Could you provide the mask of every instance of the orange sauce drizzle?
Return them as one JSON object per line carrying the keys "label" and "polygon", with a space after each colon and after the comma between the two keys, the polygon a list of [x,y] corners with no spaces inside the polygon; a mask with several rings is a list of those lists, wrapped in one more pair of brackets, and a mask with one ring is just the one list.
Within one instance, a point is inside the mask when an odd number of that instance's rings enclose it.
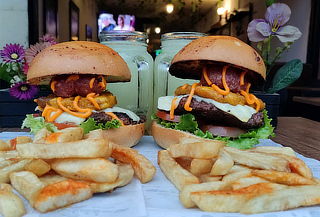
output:
{"label": "orange sauce drizzle", "polygon": [[92,78],[89,83],[89,86],[92,90],[93,87],[93,83],[94,85],[95,78]]}
{"label": "orange sauce drizzle", "polygon": [[171,104],[170,113],[170,120],[173,120],[174,118],[174,112],[177,107],[176,103],[177,97],[174,97],[172,100]]}
{"label": "orange sauce drizzle", "polygon": [[243,71],[240,76],[240,86],[244,85],[244,77],[247,71]]}
{"label": "orange sauce drizzle", "polygon": [[55,92],[55,86],[57,82],[58,81],[52,81],[50,85],[51,90],[54,92]]}
{"label": "orange sauce drizzle", "polygon": [[95,93],[89,93],[86,97],[94,106],[97,110],[100,110],[100,106],[99,105],[93,97],[98,96],[98,93],[96,96]]}
{"label": "orange sauce drizzle", "polygon": [[104,90],[106,87],[106,81],[104,77],[105,76],[98,76],[101,77],[102,81],[100,83],[99,81],[99,86],[103,88]]}
{"label": "orange sauce drizzle", "polygon": [[212,88],[216,91],[222,95],[226,95],[230,93],[230,89],[227,84],[226,79],[226,73],[227,69],[229,66],[227,65],[223,67],[222,76],[222,80],[223,86],[225,90],[220,89],[217,85],[213,84],[212,83]]}
{"label": "orange sauce drizzle", "polygon": [[107,112],[105,113],[112,117],[112,119],[115,119],[119,121],[122,126],[124,125],[123,121],[117,117],[114,113],[110,112]]}
{"label": "orange sauce drizzle", "polygon": [[184,106],[184,109],[187,111],[192,111],[192,108],[190,106],[191,101],[195,91],[195,89],[198,84],[199,83],[195,83],[193,84],[192,85],[191,90],[186,102]]}
{"label": "orange sauce drizzle", "polygon": [[78,80],[79,79],[79,75],[71,75],[67,78],[66,82]]}
{"label": "orange sauce drizzle", "polygon": [[207,69],[205,66],[203,69],[203,75],[208,85],[211,86],[212,84],[212,83],[209,78],[207,74]]}

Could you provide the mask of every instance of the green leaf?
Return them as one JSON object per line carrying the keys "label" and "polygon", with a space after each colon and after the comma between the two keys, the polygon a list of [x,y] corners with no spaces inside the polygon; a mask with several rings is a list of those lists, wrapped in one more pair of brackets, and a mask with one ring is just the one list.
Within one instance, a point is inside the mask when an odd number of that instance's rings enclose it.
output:
{"label": "green leaf", "polygon": [[10,83],[10,81],[12,78],[8,72],[7,73],[7,68],[6,64],[1,64],[0,67],[0,79],[5,81],[9,83]]}
{"label": "green leaf", "polygon": [[31,133],[35,134],[42,129],[45,128],[49,131],[52,132],[56,132],[57,130],[56,126],[54,124],[46,122],[45,121],[43,117],[34,117],[33,115],[29,114],[28,114],[24,120],[22,124],[21,129],[26,128],[30,128],[31,132]]}
{"label": "green leaf", "polygon": [[294,59],[287,63],[278,70],[275,75],[273,79],[270,88],[266,91],[269,93],[275,93],[284,88],[288,86],[297,80],[301,75],[303,67],[302,61],[298,59]]}
{"label": "green leaf", "polygon": [[83,128],[85,134],[89,133],[91,131],[98,129],[106,130],[114,128],[118,128],[122,125],[121,124],[118,120],[114,119],[105,123],[97,123],[93,118],[89,118],[89,119],[85,121],[80,124],[80,127]]}
{"label": "green leaf", "polygon": [[276,0],[266,0],[266,6],[268,7],[272,5],[272,4],[276,2]]}

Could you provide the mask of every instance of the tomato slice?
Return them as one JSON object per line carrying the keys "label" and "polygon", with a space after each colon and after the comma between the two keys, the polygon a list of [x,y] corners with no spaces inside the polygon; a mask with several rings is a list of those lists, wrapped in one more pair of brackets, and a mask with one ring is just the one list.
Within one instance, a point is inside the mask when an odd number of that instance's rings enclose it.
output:
{"label": "tomato slice", "polygon": [[180,122],[180,116],[178,115],[174,115],[174,118],[172,119],[170,119],[170,115],[169,112],[162,111],[158,110],[156,114],[156,116],[164,120],[172,122]]}
{"label": "tomato slice", "polygon": [[200,127],[202,131],[206,132],[207,131],[208,131],[214,135],[216,136],[233,137],[237,137],[242,134],[246,133],[246,131],[239,128],[233,127],[220,126],[210,125],[204,125]]}
{"label": "tomato slice", "polygon": [[76,127],[79,126],[74,123],[69,122],[65,123],[59,123],[53,122],[53,123],[58,129],[59,130],[60,130],[71,127]]}

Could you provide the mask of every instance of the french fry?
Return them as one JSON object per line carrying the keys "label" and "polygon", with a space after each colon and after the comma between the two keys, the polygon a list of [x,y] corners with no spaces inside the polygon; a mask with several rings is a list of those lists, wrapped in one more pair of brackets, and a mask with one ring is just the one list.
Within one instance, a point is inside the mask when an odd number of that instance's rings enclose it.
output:
{"label": "french fry", "polygon": [[0,140],[0,151],[7,151],[12,150],[12,148],[10,144],[11,143],[6,142],[2,140]]}
{"label": "french fry", "polygon": [[37,143],[41,144],[45,143],[45,141],[46,137],[52,132],[50,132],[45,128],[43,128],[37,132],[34,137],[33,142],[33,143]]}
{"label": "french fry", "polygon": [[34,202],[34,208],[40,212],[46,212],[60,208],[88,199],[92,197],[92,192],[88,184],[84,182],[68,179],[64,181],[59,182],[45,186],[39,193],[36,198]]}
{"label": "french fry", "polygon": [[60,159],[54,160],[51,164],[53,170],[57,173],[65,177],[79,180],[83,180],[102,183],[105,182],[115,182],[118,177],[119,173],[118,166],[106,159],[100,158],[96,158],[94,159]]}
{"label": "french fry", "polygon": [[182,203],[184,207],[189,208],[195,207],[196,205],[191,199],[191,194],[192,192],[207,191],[213,191],[220,190],[224,189],[226,184],[225,183],[220,181],[215,181],[217,182],[209,182],[198,184],[192,184],[184,186],[181,191],[179,195],[180,202]]}
{"label": "french fry", "polygon": [[106,155],[110,152],[108,141],[101,139],[85,139],[87,140],[82,140],[64,143],[57,143],[48,145],[42,144],[33,143],[17,144],[17,150],[20,156],[26,158],[40,158],[44,159],[65,158],[89,158],[106,157],[110,157]]}
{"label": "french fry", "polygon": [[266,180],[259,177],[251,176],[250,177],[246,177],[240,178],[234,182],[232,182],[231,187],[234,191],[235,190],[247,187],[251,185],[252,185],[260,183],[266,183],[270,182]]}
{"label": "french fry", "polygon": [[291,156],[296,156],[294,150],[292,148],[288,147],[282,147],[266,146],[258,146],[254,148],[253,148],[248,151],[253,152],[270,153],[268,154],[272,153],[283,154]]}
{"label": "french fry", "polygon": [[290,209],[302,206],[310,206],[320,204],[320,185],[309,185],[307,186],[298,186],[290,187],[257,196],[257,197],[253,198],[244,205],[240,211],[241,213],[248,214],[279,211]]}
{"label": "french fry", "polygon": [[20,217],[26,214],[26,211],[22,200],[15,194],[14,194],[11,186],[7,184],[0,184],[0,215],[2,215],[4,217]]}
{"label": "french fry", "polygon": [[112,144],[112,152],[111,157],[121,162],[130,164],[133,168],[136,175],[141,182],[144,183],[151,181],[155,174],[156,170],[156,169],[152,163],[147,158],[140,154],[136,151],[130,148],[121,146],[114,144]]}
{"label": "french fry", "polygon": [[268,170],[252,170],[251,174],[252,173],[255,176],[257,176],[275,183],[283,184],[288,185],[315,185],[316,183],[314,180],[310,179],[308,179],[295,173],[291,173],[283,172]]}
{"label": "french fry", "polygon": [[267,154],[255,152],[245,151],[230,147],[225,147],[225,149],[230,155],[234,161],[234,162],[247,166],[255,168],[280,171],[286,172],[290,172],[289,163],[287,160],[281,157],[278,157]]}
{"label": "french fry", "polygon": [[0,151],[0,161],[1,159],[3,160],[15,158],[20,158],[19,154],[16,150],[12,150],[10,151]]}
{"label": "french fry", "polygon": [[250,171],[253,170],[248,167],[241,165],[235,165],[230,169],[229,174],[242,171]]}
{"label": "french fry", "polygon": [[211,176],[210,173],[206,173],[208,174],[203,174],[199,176],[199,178],[201,182],[201,183],[206,182],[208,182],[221,181],[223,176]]}
{"label": "french fry", "polygon": [[222,181],[226,182],[227,183],[232,183],[236,181],[241,178],[251,176],[251,171],[249,170],[243,170],[241,171],[232,173],[226,174],[228,175],[223,176]]}
{"label": "french fry", "polygon": [[296,157],[290,156],[283,154],[271,154],[274,156],[286,159],[289,163],[290,171],[298,174],[306,178],[311,178],[313,177],[311,169],[300,159]]}
{"label": "french fry", "polygon": [[184,186],[190,184],[198,184],[200,183],[199,179],[188,171],[181,167],[170,155],[168,151],[169,150],[163,150],[158,152],[158,163],[162,171],[169,180],[175,185],[177,189],[181,191]]}
{"label": "french fry", "polygon": [[0,158],[0,169],[4,168],[5,167],[9,166],[20,161],[20,159],[12,158],[14,159],[10,159],[2,160]]}
{"label": "french fry", "polygon": [[225,151],[223,150],[221,150],[217,159],[213,165],[210,172],[210,175],[214,176],[219,175],[224,175],[228,173],[230,169],[234,166],[234,162],[230,155]]}
{"label": "french fry", "polygon": [[98,183],[90,182],[88,183],[93,193],[99,193],[111,191],[116,188],[119,187],[121,187],[127,185],[132,180],[134,173],[134,171],[131,165],[129,164],[119,164],[119,176],[115,182],[111,183]]}
{"label": "french fry", "polygon": [[85,135],[84,136],[85,139],[99,139],[104,138],[104,134],[102,130],[100,129],[95,130],[91,131]]}
{"label": "french fry", "polygon": [[202,174],[204,174],[210,172],[211,169],[213,164],[213,160],[211,159],[193,159],[191,162],[189,171],[194,175],[198,176]]}
{"label": "french fry", "polygon": [[188,170],[190,170],[191,163],[193,159],[192,158],[182,157],[178,157],[180,158],[175,158],[175,161],[181,166],[185,169]]}
{"label": "french fry", "polygon": [[224,145],[225,143],[221,141],[209,141],[207,142],[199,142],[183,144],[173,144],[169,146],[168,150],[170,154],[173,158],[182,157],[187,157],[205,159],[211,159],[217,157],[220,150]]}
{"label": "french fry", "polygon": [[69,127],[71,128],[67,128],[57,131],[59,132],[52,133],[46,136],[45,141],[46,144],[62,143],[76,141],[81,140],[83,137],[83,129],[80,127]]}
{"label": "french fry", "polygon": [[20,172],[15,172],[11,174],[10,175],[10,181],[13,187],[23,196],[29,201],[32,206],[33,206],[35,198],[37,197],[39,193],[45,186],[39,179],[36,175],[28,171],[22,171]]}
{"label": "french fry", "polygon": [[1,169],[0,170],[0,183],[9,183],[10,179],[9,177],[10,173],[15,172],[21,171],[24,170],[25,165],[27,165],[30,161],[31,163],[31,159],[25,159],[10,165]]}
{"label": "french fry", "polygon": [[256,196],[273,192],[278,190],[284,188],[283,186],[277,184],[269,183],[261,183],[253,185],[247,187],[236,190],[225,190],[209,191],[191,192],[191,200],[202,210],[209,212],[239,212],[243,207],[249,199]]}
{"label": "french fry", "polygon": [[68,178],[61,176],[53,172],[52,174],[51,172],[43,176],[39,177],[39,179],[45,186],[56,183],[67,180]]}
{"label": "french fry", "polygon": [[43,160],[41,159],[33,159],[32,161],[27,164],[24,168],[27,171],[29,171],[33,173],[38,176],[41,176],[45,174],[50,171],[51,168],[49,164]]}

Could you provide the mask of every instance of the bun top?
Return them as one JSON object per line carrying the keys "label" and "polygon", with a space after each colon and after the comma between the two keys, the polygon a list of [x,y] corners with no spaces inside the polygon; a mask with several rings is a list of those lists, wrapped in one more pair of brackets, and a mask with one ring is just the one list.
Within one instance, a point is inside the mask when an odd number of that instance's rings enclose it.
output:
{"label": "bun top", "polygon": [[117,52],[107,46],[95,42],[79,41],[74,41],[72,42],[65,42],[50,46],[42,51],[34,58],[29,67],[27,79],[30,83],[37,84],[48,84],[53,76],[64,74],[84,74],[107,75],[107,82],[130,81],[131,77],[130,71],[126,63]]}
{"label": "bun top", "polygon": [[174,57],[171,63],[169,70],[172,75],[182,78],[197,79],[201,79],[202,69],[205,64],[217,62],[229,63],[235,67],[246,69],[252,72],[249,74],[259,74],[264,79],[266,79],[266,70],[264,62],[261,56],[257,52],[257,51],[247,44],[234,37],[228,36],[205,36],[207,37],[202,37],[193,41],[180,50]]}

